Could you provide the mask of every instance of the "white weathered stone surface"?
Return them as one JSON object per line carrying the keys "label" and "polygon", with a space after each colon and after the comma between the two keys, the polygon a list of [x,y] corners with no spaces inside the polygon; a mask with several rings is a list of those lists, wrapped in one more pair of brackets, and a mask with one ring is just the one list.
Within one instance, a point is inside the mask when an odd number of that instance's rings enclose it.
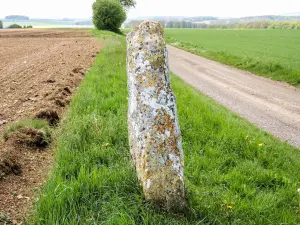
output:
{"label": "white weathered stone surface", "polygon": [[166,43],[163,37],[163,29],[159,23],[147,21],[141,24],[132,32],[127,37],[127,67],[129,98],[128,120],[129,128],[129,136],[132,160],[137,171],[138,177],[143,189],[146,199],[155,203],[167,209],[178,210],[184,209],[186,205],[186,201],[184,185],[183,163],[183,155],[181,139],[181,134],[177,115],[176,100],[171,88],[170,83]]}

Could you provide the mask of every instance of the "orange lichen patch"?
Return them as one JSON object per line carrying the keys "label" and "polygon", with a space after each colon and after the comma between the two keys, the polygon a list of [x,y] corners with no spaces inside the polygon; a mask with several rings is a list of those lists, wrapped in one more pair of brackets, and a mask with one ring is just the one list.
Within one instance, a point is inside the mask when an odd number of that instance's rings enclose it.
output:
{"label": "orange lichen patch", "polygon": [[154,125],[154,128],[157,132],[164,133],[167,131],[171,132],[170,133],[170,136],[174,136],[174,134],[175,124],[174,126],[175,119],[172,119],[170,115],[165,110],[161,109],[159,110],[157,110],[157,114],[154,119],[156,121]]}
{"label": "orange lichen patch", "polygon": [[150,56],[148,59],[151,64],[155,70],[163,71],[164,69],[165,62],[165,58],[162,51],[161,53],[160,51],[160,53],[153,55],[155,56]]}
{"label": "orange lichen patch", "polygon": [[151,73],[148,72],[143,74],[138,74],[136,78],[136,81],[141,84],[141,87],[144,88],[151,87],[155,86],[155,79]]}

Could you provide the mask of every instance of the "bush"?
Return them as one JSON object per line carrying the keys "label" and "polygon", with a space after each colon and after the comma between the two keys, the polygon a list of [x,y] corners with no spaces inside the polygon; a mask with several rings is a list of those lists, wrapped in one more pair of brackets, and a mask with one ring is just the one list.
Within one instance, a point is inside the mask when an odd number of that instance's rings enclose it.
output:
{"label": "bush", "polygon": [[116,32],[118,32],[122,24],[126,19],[126,13],[122,5],[119,1],[115,0],[96,0],[93,5],[93,22],[95,26],[99,29],[104,30],[108,30]]}
{"label": "bush", "polygon": [[10,24],[12,25],[8,26],[8,28],[13,29],[17,28],[21,28],[23,27],[17,24]]}
{"label": "bush", "polygon": [[23,27],[24,29],[33,28],[33,26],[31,25],[27,25],[29,26],[24,25]]}
{"label": "bush", "polygon": [[0,29],[4,28],[3,27],[3,23],[0,19]]}

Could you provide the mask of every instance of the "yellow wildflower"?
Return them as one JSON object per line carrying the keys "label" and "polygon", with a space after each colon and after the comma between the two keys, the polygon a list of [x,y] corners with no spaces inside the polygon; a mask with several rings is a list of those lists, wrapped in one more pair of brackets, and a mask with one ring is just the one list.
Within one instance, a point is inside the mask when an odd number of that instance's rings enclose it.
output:
{"label": "yellow wildflower", "polygon": [[107,147],[111,145],[108,143],[106,143],[101,146],[103,147]]}

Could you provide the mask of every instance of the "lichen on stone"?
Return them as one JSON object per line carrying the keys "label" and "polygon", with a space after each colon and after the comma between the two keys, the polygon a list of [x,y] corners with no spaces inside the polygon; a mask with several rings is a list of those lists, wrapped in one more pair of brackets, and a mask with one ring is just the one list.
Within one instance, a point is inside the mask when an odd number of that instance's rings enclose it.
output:
{"label": "lichen on stone", "polygon": [[141,24],[132,32],[127,37],[127,67],[129,98],[128,118],[130,149],[133,164],[136,169],[140,184],[142,185],[145,197],[149,201],[156,203],[164,208],[179,211],[183,210],[186,206],[186,201],[184,185],[183,165],[184,165],[181,136],[179,124],[177,116],[176,99],[174,94],[171,89],[169,76],[168,55],[166,47],[166,43],[163,37],[163,29],[159,23],[147,21]]}

